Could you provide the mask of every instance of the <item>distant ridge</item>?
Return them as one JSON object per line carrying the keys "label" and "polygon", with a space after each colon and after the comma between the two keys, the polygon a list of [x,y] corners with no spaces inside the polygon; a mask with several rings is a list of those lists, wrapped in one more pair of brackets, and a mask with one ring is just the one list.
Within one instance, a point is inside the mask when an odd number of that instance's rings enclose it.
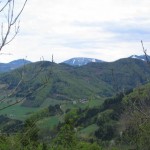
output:
{"label": "distant ridge", "polygon": [[17,59],[19,60],[15,60],[8,63],[0,63],[0,72],[7,72],[18,68],[24,65],[31,63],[32,62],[24,59]]}
{"label": "distant ridge", "polygon": [[[105,61],[93,58],[79,57],[75,57],[73,58],[72,58],[62,62],[63,63],[64,63],[71,66],[80,66],[87,65],[89,63],[99,62],[101,63],[105,62]],[[0,63],[0,73],[5,72],[7,72],[18,68],[22,66],[27,64],[32,63],[31,61],[23,59],[17,59],[19,60],[15,60],[8,63]],[[148,61],[146,60],[146,56],[144,55],[132,55],[129,57],[128,58],[136,59],[144,61]],[[150,62],[150,57],[148,54],[147,57],[148,55],[148,59]]]}
{"label": "distant ridge", "polygon": [[82,66],[92,62],[105,62],[103,61],[98,59],[92,58],[78,57],[74,57],[76,58],[72,58],[63,62],[61,62],[72,66]]}
{"label": "distant ridge", "polygon": [[[146,58],[146,56],[144,55],[132,55],[128,58],[138,59],[143,61],[147,61]],[[150,56],[148,54],[147,56],[148,60],[150,60]]]}

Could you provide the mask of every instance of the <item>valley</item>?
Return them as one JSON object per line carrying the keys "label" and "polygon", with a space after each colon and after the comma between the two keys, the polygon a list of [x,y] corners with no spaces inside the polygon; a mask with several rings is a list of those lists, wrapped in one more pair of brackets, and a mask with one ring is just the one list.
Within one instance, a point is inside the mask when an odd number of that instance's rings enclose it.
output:
{"label": "valley", "polygon": [[[125,59],[121,59],[114,62],[97,62],[89,63],[80,67],[67,65],[62,63],[58,64],[46,61],[31,63],[12,71],[3,73],[0,74],[0,91],[1,97],[0,114],[2,122],[0,127],[2,132],[9,133],[11,134],[17,131],[21,130],[26,120],[34,120],[39,130],[39,136],[44,140],[49,141],[59,131],[58,127],[64,125],[66,117],[70,120],[72,117],[73,125],[78,131],[78,137],[84,141],[96,140],[102,140],[101,143],[112,140],[117,141],[119,132],[126,132],[121,130],[122,126],[122,116],[124,116],[124,111],[126,111],[125,105],[133,98],[139,87],[140,91],[145,92],[143,98],[139,98],[139,101],[147,96],[149,89],[150,70],[148,64],[144,61],[138,59],[126,58]],[[137,88],[137,90],[133,92],[133,88]]]}
{"label": "valley", "polygon": [[0,104],[0,150],[150,150],[150,59],[149,50],[150,44],[149,33],[150,20],[149,22],[150,6],[150,2],[146,0],[141,1],[105,0],[62,0],[41,1],[35,0],[0,0]]}

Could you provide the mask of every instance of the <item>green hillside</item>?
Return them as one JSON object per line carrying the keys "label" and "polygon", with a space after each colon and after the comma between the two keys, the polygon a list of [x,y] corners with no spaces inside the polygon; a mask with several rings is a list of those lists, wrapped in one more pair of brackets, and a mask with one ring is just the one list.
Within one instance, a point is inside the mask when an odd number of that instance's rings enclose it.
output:
{"label": "green hillside", "polygon": [[[105,77],[111,74],[107,74],[112,66],[117,66],[117,68],[121,70],[121,73],[125,72],[129,69],[129,74],[132,78],[133,84],[128,85],[128,88],[134,86],[139,85],[133,90],[123,91],[120,94],[117,90],[117,95],[110,97],[106,97],[103,103],[99,100],[94,104],[95,99],[94,95],[89,101],[84,104],[80,103],[75,104],[71,103],[73,99],[59,99],[56,97],[50,97],[43,102],[40,106],[40,108],[36,107],[30,107],[27,111],[23,105],[27,104],[28,99],[20,104],[10,107],[9,109],[5,109],[5,113],[7,114],[7,110],[11,110],[11,113],[15,112],[18,106],[18,114],[19,112],[26,118],[22,119],[20,115],[20,120],[23,120],[30,116],[29,120],[30,120],[39,128],[38,136],[47,143],[52,140],[57,141],[59,140],[59,136],[65,136],[68,134],[72,134],[69,136],[75,136],[81,141],[96,142],[104,148],[104,150],[108,148],[117,150],[122,149],[126,150],[131,149],[143,149],[148,150],[150,147],[149,142],[150,132],[149,134],[150,124],[149,115],[150,101],[150,97],[149,93],[150,89],[150,84],[140,85],[141,84],[147,82],[149,70],[148,66],[144,62],[138,61],[133,61],[128,59],[124,59],[113,63],[107,63],[103,64],[103,68],[97,64],[90,64],[84,67],[72,67],[62,64],[58,65],[47,62],[44,64],[44,70],[35,78],[29,83],[35,84],[42,79],[40,79],[43,75],[43,73],[51,75],[51,79],[47,79],[48,83],[52,83],[55,77],[63,74],[68,75],[65,81],[70,83],[74,76],[80,79],[84,80],[84,77],[91,76],[90,80],[94,82],[95,81],[102,80],[104,77],[102,74],[105,73]],[[11,117],[1,116],[3,123],[1,126],[2,131],[9,132],[9,128],[13,129],[22,130],[15,127],[19,124],[24,125],[22,122],[15,120],[15,116]],[[64,132],[64,131],[68,126],[73,127],[76,131],[75,135],[73,131],[68,129]],[[3,79],[3,84],[1,84],[1,93],[3,94],[5,86]],[[89,74],[85,76],[85,72],[89,72],[92,71],[96,75]],[[131,70],[133,65],[138,70]],[[139,70],[139,73],[137,78],[134,76]],[[120,76],[115,77],[115,72],[113,77],[117,80]],[[113,81],[109,83],[113,88]],[[130,63],[130,67],[125,67],[127,62],[128,66]],[[118,66],[118,62],[121,64],[120,69]],[[102,73],[99,79],[98,76],[100,72]],[[35,114],[31,113],[33,108],[34,113]],[[8,87],[9,91],[12,87]],[[17,95],[16,99],[20,99]],[[33,66],[27,66],[28,68]],[[12,76],[12,73],[8,75]],[[9,98],[15,98],[15,96]],[[95,82],[92,86],[97,83]],[[48,66],[49,64],[53,66]],[[107,85],[108,82],[105,81]],[[47,64],[48,67],[45,66]],[[129,82],[128,80],[125,82]],[[15,108],[12,110],[14,106]]]}
{"label": "green hillside", "polygon": [[[76,116],[75,120],[74,121],[74,126],[77,128],[79,137],[85,140],[94,140],[94,139],[98,140],[101,144],[107,147],[113,141],[113,146],[117,149],[139,149],[143,149],[148,150],[150,147],[150,139],[149,141],[150,133],[149,131],[150,127],[150,120],[149,116],[150,112],[150,93],[149,95],[150,87],[150,83],[147,84],[139,87],[133,90],[129,91],[125,93],[121,93],[117,95],[116,96],[105,100],[103,104],[100,106],[91,108],[87,108],[83,110],[77,110],[74,116]],[[72,112],[68,113],[72,114]]]}
{"label": "green hillside", "polygon": [[[57,64],[49,62],[40,62],[34,63],[27,65],[20,69],[15,70],[11,72],[2,74],[1,73],[0,78],[1,92],[3,96],[4,91],[8,91],[8,93],[13,89],[17,87],[11,97],[24,98],[22,105],[29,107],[38,107],[42,105],[46,100],[49,104],[48,99],[60,100],[64,100],[70,102],[76,101],[77,102],[83,99],[89,101],[91,98],[97,100],[102,100],[103,98],[110,97],[119,92],[134,88],[138,85],[143,84],[149,81],[150,77],[150,70],[148,65],[144,62],[139,60],[133,59],[122,59],[115,62],[109,63],[91,63],[87,65],[80,67],[74,67],[63,64]],[[18,86],[18,84],[21,79],[21,82]]]}
{"label": "green hillside", "polygon": [[[149,81],[150,75],[150,70],[148,65],[144,62],[139,60],[133,59],[122,59],[115,62],[109,63],[91,63],[87,65],[80,67],[74,67],[64,64],[57,64],[45,61],[46,62],[40,62],[29,64],[21,68],[8,73],[0,74],[0,99],[2,100],[0,108],[3,108],[12,104],[20,100],[21,102],[1,111],[0,114],[6,114],[9,118],[14,119],[24,120],[33,114],[50,106],[60,105],[63,112],[65,112],[70,109],[77,109],[79,108],[83,109],[88,108],[95,109],[94,106],[100,106],[105,101],[104,106],[109,100],[104,100],[118,93],[123,92],[145,83]],[[87,126],[96,123],[92,121],[87,120]],[[63,116],[61,116],[59,120],[62,120]],[[21,81],[19,85],[19,81]],[[112,101],[111,97],[110,101]]]}

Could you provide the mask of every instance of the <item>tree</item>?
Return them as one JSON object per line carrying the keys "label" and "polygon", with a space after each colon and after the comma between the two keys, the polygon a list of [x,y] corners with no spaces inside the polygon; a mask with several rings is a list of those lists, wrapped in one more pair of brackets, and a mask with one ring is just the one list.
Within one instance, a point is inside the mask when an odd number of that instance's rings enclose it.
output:
{"label": "tree", "polygon": [[149,92],[150,88],[150,84],[148,84],[137,88],[134,92],[125,97],[123,102],[126,108],[121,120],[122,120],[122,125],[123,131],[122,138],[122,142],[130,144],[136,147],[136,149],[149,150],[150,148],[150,125],[150,96]]}
{"label": "tree", "polygon": [[59,132],[58,133],[58,134],[54,140],[54,149],[58,149],[60,148],[68,150],[66,149],[72,149],[72,150],[76,149],[77,142],[77,138],[76,133],[74,127],[74,122],[76,118],[76,111],[72,110],[72,111],[65,115],[65,120],[64,118],[65,122],[64,125],[61,127]]}
{"label": "tree", "polygon": [[35,121],[31,119],[27,119],[25,122],[24,128],[20,138],[20,141],[23,147],[25,147],[29,145],[34,145],[32,146],[36,148],[37,147],[39,143],[38,142],[38,129],[36,125],[36,121]]}
{"label": "tree", "polygon": [[16,10],[15,3],[16,5],[16,0],[8,0],[4,1],[0,1],[0,17],[2,17],[1,20],[2,20],[1,25],[1,30],[0,28],[1,33],[0,44],[0,52],[4,46],[8,44],[15,38],[19,31],[20,26],[19,23],[19,18],[22,13],[27,2],[27,0],[24,1],[23,5],[19,11],[17,12],[19,13],[15,13],[15,8]]}
{"label": "tree", "polygon": [[[13,75],[12,79],[8,79],[6,76],[5,78],[8,82],[7,81],[7,86],[3,87],[3,91],[8,91],[8,87],[9,88],[9,92],[5,92],[7,93],[5,95],[1,95],[0,99],[0,103],[1,107],[0,106],[0,111],[23,101],[28,97],[33,97],[33,93],[37,92],[43,88],[45,87],[45,86],[48,82],[49,77],[51,73],[51,70],[46,73],[45,77],[43,77],[40,79],[41,81],[42,82],[38,83],[33,87],[31,87],[28,83],[39,76],[41,72],[45,71],[44,66],[46,62],[45,62],[43,66],[43,61],[40,61],[40,64],[36,65],[34,67],[30,67],[30,69],[33,73],[29,75],[29,69],[26,69],[25,64],[20,70],[16,70],[12,73]],[[17,4],[16,0],[0,0],[0,25],[1,23],[0,32],[0,53],[2,54],[6,54],[1,52],[3,48],[3,47],[10,43],[15,38],[19,31],[20,26],[19,23],[20,23],[19,19],[26,5],[27,1],[28,0],[23,0],[23,2],[21,8],[17,9]],[[14,101],[10,101],[9,98],[16,95],[19,97],[20,94],[21,96],[21,98]],[[19,89],[23,89],[21,88],[26,88],[26,93],[23,95],[21,95]],[[5,101],[5,105],[1,105],[2,102],[4,104]],[[39,67],[38,65],[39,65],[41,66]],[[4,81],[0,82],[3,83],[3,82]]]}
{"label": "tree", "polygon": [[[24,1],[21,8],[16,13],[16,0],[6,0],[4,1],[0,0],[0,19],[1,17],[0,25],[1,23],[0,31],[1,35],[0,40],[0,52],[2,51],[3,47],[11,42],[15,38],[19,31],[20,26],[19,23],[19,18],[23,11],[27,2],[27,0],[24,0]],[[7,96],[2,97],[0,100],[0,102],[2,102],[7,98],[13,94],[14,94],[16,90],[21,83],[23,78],[23,73],[24,72],[20,73],[21,77],[20,81],[19,81],[16,86],[12,91],[11,89],[11,93],[7,94]],[[4,107],[0,109],[0,110],[3,109],[7,108],[7,106]],[[19,102],[20,101],[16,101],[16,102],[12,104],[15,104]],[[7,105],[9,106],[13,105],[11,104]],[[1,54],[3,54],[2,52]]]}

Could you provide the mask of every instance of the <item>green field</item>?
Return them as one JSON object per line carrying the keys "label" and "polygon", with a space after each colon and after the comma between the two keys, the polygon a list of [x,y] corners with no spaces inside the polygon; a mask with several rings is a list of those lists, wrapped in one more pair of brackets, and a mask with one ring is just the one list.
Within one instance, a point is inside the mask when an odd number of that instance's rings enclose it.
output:
{"label": "green field", "polygon": [[31,114],[39,110],[41,108],[34,108],[24,107],[19,104],[16,104],[16,105],[9,107],[1,111],[0,110],[0,115],[5,115],[12,119],[24,120],[28,118]]}
{"label": "green field", "polygon": [[[43,104],[39,107],[25,107],[20,104],[22,103],[17,104],[13,106],[11,106],[1,111],[0,110],[0,115],[5,115],[12,119],[24,120],[28,118],[30,115],[43,109],[48,107],[50,105],[55,106],[53,105],[59,104],[61,105],[61,109],[62,109],[64,113],[67,109],[77,108],[81,108],[90,107],[99,106],[103,103],[104,99],[100,100],[90,100],[85,103],[82,103],[78,101],[75,102],[77,103],[73,103],[72,101],[63,100],[47,99],[46,99]],[[6,105],[6,101],[5,103],[2,103],[1,106],[2,107]],[[12,100],[14,100],[13,98]]]}
{"label": "green field", "polygon": [[51,129],[56,125],[59,123],[59,118],[56,116],[51,116],[53,117],[48,117],[41,120],[37,122],[37,124],[40,129],[44,129],[47,128]]}
{"label": "green field", "polygon": [[80,137],[84,138],[85,139],[93,136],[93,134],[98,128],[99,127],[95,124],[91,124],[93,125],[87,126],[87,127],[80,130],[79,133]]}

